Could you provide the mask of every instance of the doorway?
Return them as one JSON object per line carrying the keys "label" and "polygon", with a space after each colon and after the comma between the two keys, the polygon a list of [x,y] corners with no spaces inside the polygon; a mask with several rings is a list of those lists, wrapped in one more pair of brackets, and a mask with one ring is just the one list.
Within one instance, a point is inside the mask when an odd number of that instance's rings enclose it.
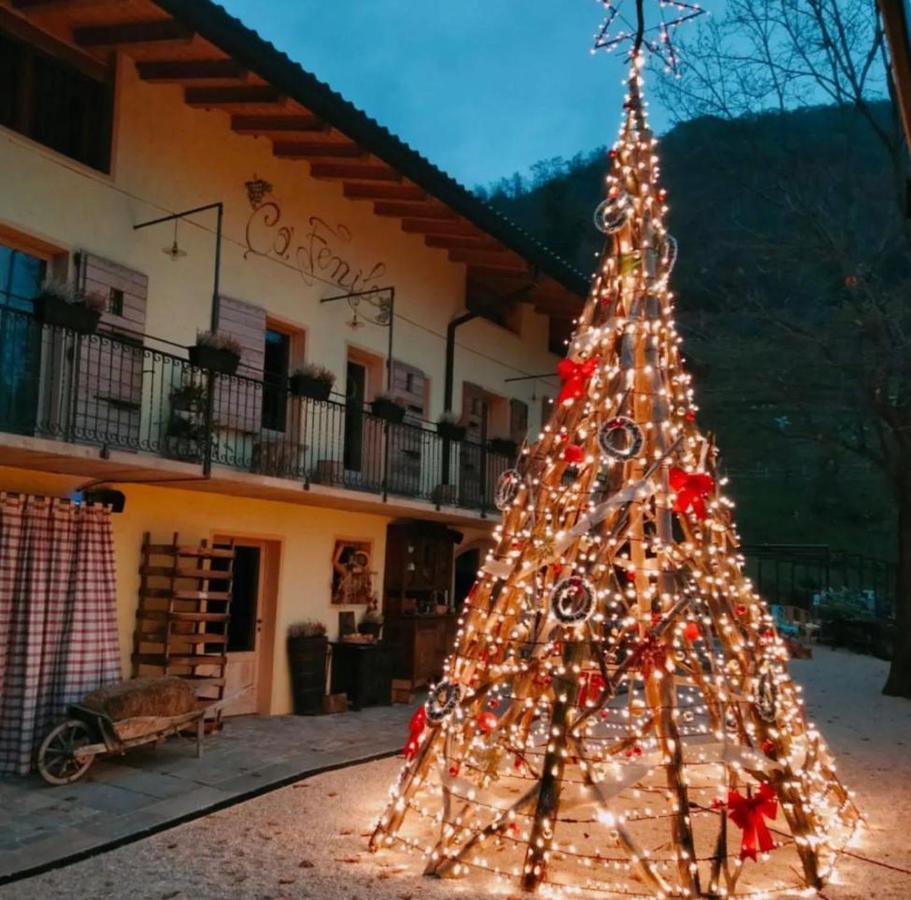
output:
{"label": "doorway", "polygon": [[[279,541],[233,537],[235,547],[234,578],[227,640],[224,696],[241,693],[224,711],[225,716],[268,714],[271,710],[271,701],[276,610],[281,546]],[[232,539],[230,535],[217,535],[215,541],[220,542]]]}
{"label": "doorway", "polygon": [[346,471],[360,473],[363,466],[363,431],[364,413],[367,391],[367,366],[349,358],[347,362],[346,379],[346,403],[344,433],[344,467]]}

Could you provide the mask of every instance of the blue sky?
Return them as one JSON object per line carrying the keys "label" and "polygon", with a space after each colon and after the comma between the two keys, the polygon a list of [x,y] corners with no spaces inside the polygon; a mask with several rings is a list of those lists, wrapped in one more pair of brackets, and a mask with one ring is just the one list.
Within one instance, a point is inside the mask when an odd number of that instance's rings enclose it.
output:
{"label": "blue sky", "polygon": [[[228,10],[469,187],[489,183],[548,157],[568,156],[614,140],[620,122],[623,68],[621,56],[589,53],[593,35],[601,21],[601,6],[594,0],[306,0],[220,0]],[[667,119],[654,101],[651,122],[660,131]]]}

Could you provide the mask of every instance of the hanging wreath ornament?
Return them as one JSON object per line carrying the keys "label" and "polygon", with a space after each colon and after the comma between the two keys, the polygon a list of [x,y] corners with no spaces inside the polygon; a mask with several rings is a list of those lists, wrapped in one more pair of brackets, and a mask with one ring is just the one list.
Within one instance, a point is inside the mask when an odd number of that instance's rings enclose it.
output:
{"label": "hanging wreath ornament", "polygon": [[553,587],[550,597],[550,607],[553,617],[563,625],[578,625],[588,620],[594,611],[595,605],[595,592],[591,584],[581,576],[571,576],[560,581]]}
{"label": "hanging wreath ornament", "polygon": [[504,511],[513,503],[522,483],[522,475],[515,469],[507,469],[500,476],[497,483],[494,500],[495,505],[498,510]]}
{"label": "hanging wreath ornament", "polygon": [[776,722],[777,696],[777,689],[771,672],[766,670],[759,677],[756,689],[755,708],[757,714],[762,721],[771,724]]}
{"label": "hanging wreath ornament", "polygon": [[460,690],[458,685],[452,682],[443,680],[431,690],[425,705],[427,720],[434,724],[438,724],[451,714],[460,699]]}
{"label": "hanging wreath ornament", "polygon": [[619,416],[610,420],[600,427],[598,434],[599,447],[604,455],[613,459],[624,461],[637,457],[641,453],[644,441],[643,432],[636,422],[627,416]]}
{"label": "hanging wreath ornament", "polygon": [[607,198],[598,205],[594,214],[594,223],[598,230],[605,234],[613,234],[620,230],[629,220],[632,210],[631,197],[624,191],[612,197]]}

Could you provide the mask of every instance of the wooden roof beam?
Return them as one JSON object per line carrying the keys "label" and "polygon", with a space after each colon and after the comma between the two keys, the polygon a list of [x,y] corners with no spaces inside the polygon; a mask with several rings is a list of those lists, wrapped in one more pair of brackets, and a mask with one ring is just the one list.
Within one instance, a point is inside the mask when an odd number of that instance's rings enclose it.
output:
{"label": "wooden roof beam", "polygon": [[376,201],[374,205],[374,211],[376,215],[401,218],[410,217],[419,217],[423,219],[457,219],[456,214],[446,207],[427,201],[420,203],[389,201]]}
{"label": "wooden roof beam", "polygon": [[496,249],[501,246],[497,240],[483,235],[473,236],[426,234],[424,243],[429,247],[440,249],[467,249],[490,250]]}
{"label": "wooden roof beam", "polygon": [[248,76],[248,70],[231,58],[216,59],[136,61],[136,69],[141,80],[158,83],[181,83],[205,80],[233,80],[244,81]]}
{"label": "wooden roof beam", "polygon": [[529,267],[526,261],[512,253],[505,250],[501,252],[452,249],[448,254],[451,262],[467,264],[470,272],[480,274],[489,271],[501,273],[511,272],[521,275],[528,275]]}
{"label": "wooden roof beam", "polygon": [[402,177],[400,173],[382,164],[360,165],[352,162],[346,163],[328,163],[316,162],[311,164],[311,175],[316,178],[350,181],[379,181],[396,182],[401,181]]}
{"label": "wooden roof beam", "polygon": [[194,31],[184,24],[173,19],[163,19],[151,21],[132,22],[95,26],[78,26],[73,29],[73,40],[77,46],[90,49],[125,47],[141,45],[158,45],[166,43],[177,43],[188,44],[193,40]]}
{"label": "wooden roof beam", "polygon": [[326,142],[276,141],[273,145],[273,152],[276,157],[295,159],[365,159],[369,154],[356,144],[345,142],[330,143]]}
{"label": "wooden roof beam", "polygon": [[447,217],[420,217],[416,216],[403,218],[401,224],[403,230],[410,233],[444,235],[458,235],[468,237],[478,237],[483,235],[476,226],[466,221],[456,218],[453,214],[451,219]]}
{"label": "wooden roof beam", "polygon": [[97,4],[97,0],[12,0],[12,7],[25,11],[33,11],[39,14],[54,11],[88,6]]}
{"label": "wooden roof beam", "polygon": [[344,185],[344,194],[348,199],[363,200],[387,200],[399,202],[403,208],[420,208],[428,203],[430,199],[424,190],[414,185],[408,184],[358,184],[350,183]]}
{"label": "wooden roof beam", "polygon": [[231,129],[240,134],[254,136],[267,136],[279,141],[289,141],[298,135],[310,140],[316,139],[319,135],[328,135],[331,130],[330,126],[317,116],[310,114],[282,115],[246,115],[236,114],[231,117]]}
{"label": "wooden roof beam", "polygon": [[270,85],[239,85],[237,86],[195,87],[185,87],[185,101],[189,106],[207,108],[225,108],[255,105],[271,105],[282,106],[287,103],[287,98]]}

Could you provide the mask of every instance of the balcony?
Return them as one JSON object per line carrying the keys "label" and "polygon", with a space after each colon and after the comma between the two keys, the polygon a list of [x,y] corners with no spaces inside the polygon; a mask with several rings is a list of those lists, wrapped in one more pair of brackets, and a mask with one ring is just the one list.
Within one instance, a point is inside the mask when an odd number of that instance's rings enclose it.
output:
{"label": "balcony", "polygon": [[0,308],[0,432],[97,449],[102,460],[117,454],[123,468],[124,454],[188,464],[207,476],[227,470],[280,479],[309,490],[317,485],[368,494],[387,502],[399,497],[424,502],[436,508],[456,507],[482,516],[494,509],[492,496],[499,474],[513,464],[511,457],[492,452],[485,442],[444,440],[430,424],[413,418],[394,425],[373,414],[368,407],[334,400],[314,400],[293,395],[286,384],[271,384],[241,375],[222,375],[192,366],[177,347],[150,337],[102,331],[87,335],[38,321],[32,314]]}

